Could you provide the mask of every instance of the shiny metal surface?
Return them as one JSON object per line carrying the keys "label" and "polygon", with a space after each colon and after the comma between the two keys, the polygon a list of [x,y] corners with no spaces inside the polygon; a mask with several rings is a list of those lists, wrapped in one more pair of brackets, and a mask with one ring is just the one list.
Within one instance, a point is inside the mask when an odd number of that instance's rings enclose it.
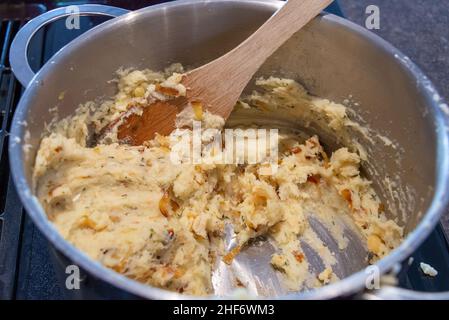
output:
{"label": "shiny metal surface", "polygon": [[[20,29],[17,35],[11,45],[10,52],[10,63],[13,70],[14,74],[24,87],[26,87],[34,76],[34,73],[29,65],[27,56],[29,43],[35,34],[44,26],[51,23],[56,20],[64,18],[73,15],[73,11],[67,9],[68,7],[62,7],[44,13],[32,20]],[[79,16],[86,15],[103,15],[112,17],[116,17],[129,12],[128,10],[110,6],[90,4],[89,5],[77,6]]]}
{"label": "shiny metal surface", "polygon": [[[288,290],[282,280],[280,273],[275,271],[270,263],[272,255],[278,251],[277,247],[273,241],[265,237],[260,237],[249,243],[233,260],[229,266],[219,258],[212,276],[212,280],[215,294],[221,296],[230,296],[238,289],[242,287],[246,288],[246,292],[252,297],[276,297],[288,294]],[[332,266],[333,272],[341,279],[345,278],[365,267],[367,263],[368,252],[359,235],[353,231],[357,228],[348,220],[336,214],[332,223],[340,225],[345,236],[348,240],[348,244],[344,251],[340,249],[337,241],[327,227],[314,213],[310,212],[307,217],[311,229],[300,237],[300,251],[304,253],[308,261],[311,274],[319,274],[326,268],[323,259],[317,250],[315,236],[321,240],[337,262]],[[238,245],[231,225],[227,225],[225,232],[226,236],[225,242],[228,252]],[[309,290],[314,289],[305,285],[301,290]]]}
{"label": "shiny metal surface", "polygon": [[[408,191],[411,197],[397,219],[405,228],[408,237],[401,246],[376,264],[382,274],[411,254],[431,231],[448,205],[449,177],[449,148],[448,119],[444,105],[430,82],[412,62],[385,41],[346,20],[330,15],[325,15],[315,19],[310,25],[292,38],[265,63],[258,75],[278,75],[297,79],[313,94],[341,102],[350,96],[359,104],[354,107],[369,127],[387,136],[401,147],[395,151],[382,143],[370,144],[367,149],[369,161],[365,164],[365,170],[377,183],[375,187],[392,209],[400,208],[399,195]],[[10,160],[14,179],[28,213],[53,245],[69,259],[64,262],[78,264],[92,277],[108,288],[115,287],[144,298],[182,299],[186,296],[137,283],[108,269],[93,261],[62,238],[48,220],[30,188],[34,158],[44,126],[52,118],[48,108],[58,106],[60,118],[71,114],[80,103],[113,94],[114,86],[108,82],[119,67],[162,69],[172,62],[180,62],[189,67],[198,66],[219,56],[239,44],[281,6],[281,1],[233,0],[199,1],[188,0],[168,3],[132,12],[96,27],[62,49],[36,75],[23,94],[13,122],[10,143]],[[350,255],[341,258],[340,271],[345,278],[337,283],[319,289],[280,296],[289,299],[323,299],[350,295],[364,289],[366,276],[363,263]],[[397,183],[392,193],[376,175],[389,176]],[[331,148],[342,143],[324,134],[321,139]],[[30,145],[30,151],[25,153],[21,143]],[[58,95],[64,91],[65,99],[59,102]],[[351,138],[364,142],[363,138],[354,134]],[[327,233],[316,223],[322,233],[325,238]],[[275,294],[283,293],[281,289],[275,289]],[[101,290],[101,284],[92,290]],[[240,263],[240,270],[247,268]]]}

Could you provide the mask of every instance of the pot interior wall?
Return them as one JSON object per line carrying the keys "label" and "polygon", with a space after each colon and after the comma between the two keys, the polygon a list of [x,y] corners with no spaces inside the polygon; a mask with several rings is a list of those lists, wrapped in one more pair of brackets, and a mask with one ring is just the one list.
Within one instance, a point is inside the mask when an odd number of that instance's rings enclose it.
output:
{"label": "pot interior wall", "polygon": [[[387,204],[387,210],[395,214],[408,233],[416,226],[431,200],[435,177],[435,136],[432,122],[426,112],[425,102],[416,88],[416,81],[402,63],[392,55],[389,49],[370,39],[360,30],[354,30],[333,17],[325,16],[316,19],[306,28],[298,33],[273,56],[269,59],[259,72],[258,76],[278,75],[293,78],[302,83],[312,94],[340,102],[350,98],[358,104],[352,108],[364,119],[368,126],[380,134],[386,136],[399,146],[395,149],[386,145],[376,138],[370,142],[356,132],[348,131],[348,136],[366,146],[369,161],[364,164],[365,171],[375,182],[377,190]],[[36,81],[29,89],[33,103],[28,114],[28,127],[32,149],[25,157],[25,166],[29,183],[35,154],[45,123],[49,123],[53,116],[48,110],[57,105],[60,118],[71,114],[79,104],[102,97],[111,96],[114,92],[114,85],[108,82],[119,67],[161,69],[174,62],[180,62],[188,67],[198,66],[219,56],[237,45],[266,20],[277,9],[274,3],[256,6],[241,2],[203,3],[150,10],[141,15],[131,14],[120,19],[126,19],[126,25],[112,21],[85,35],[83,40],[71,45],[44,67]],[[323,143],[331,147],[346,141],[335,141],[330,135],[322,134]],[[61,101],[57,99],[61,92],[65,92],[65,98]],[[253,88],[249,85],[247,92]]]}

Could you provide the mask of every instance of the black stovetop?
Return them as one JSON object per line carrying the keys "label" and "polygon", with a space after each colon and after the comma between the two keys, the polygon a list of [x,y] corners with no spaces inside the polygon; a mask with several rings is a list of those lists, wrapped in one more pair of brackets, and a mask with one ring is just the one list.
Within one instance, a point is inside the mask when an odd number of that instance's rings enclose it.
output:
{"label": "black stovetop", "polygon": [[[49,254],[49,245],[47,241],[24,212],[11,178],[9,170],[7,146],[8,140],[8,132],[12,116],[22,91],[21,87],[11,72],[8,59],[8,50],[12,39],[22,25],[31,18],[50,9],[67,4],[92,2],[119,6],[129,9],[135,9],[164,1],[130,1],[110,0],[112,1],[44,1],[36,4],[32,1],[23,1],[20,5],[0,3],[0,45],[1,49],[0,64],[0,163],[0,299],[63,299],[63,292],[56,276]],[[413,255],[414,261],[411,265],[404,268],[399,277],[400,286],[411,289],[423,291],[449,291],[449,244],[439,224],[426,241]],[[36,71],[60,48],[81,33],[106,19],[98,17],[82,17],[81,28],[78,32],[69,31],[61,25],[63,21],[55,22],[39,31],[30,45],[29,55],[30,63]],[[424,275],[419,268],[419,262],[427,262],[440,272],[436,278],[431,278]],[[328,11],[339,15],[343,15],[336,1]]]}

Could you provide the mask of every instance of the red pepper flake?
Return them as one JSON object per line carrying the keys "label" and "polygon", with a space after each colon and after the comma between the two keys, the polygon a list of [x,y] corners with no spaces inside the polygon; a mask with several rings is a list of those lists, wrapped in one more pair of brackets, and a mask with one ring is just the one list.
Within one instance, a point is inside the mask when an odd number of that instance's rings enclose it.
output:
{"label": "red pepper flake", "polygon": [[234,248],[227,254],[223,257],[223,261],[227,264],[230,265],[235,257],[236,256],[238,255],[241,249],[241,247],[239,246],[237,246]]}
{"label": "red pepper flake", "polygon": [[173,229],[168,229],[167,233],[168,232],[169,239],[172,240],[174,237],[174,233]]}
{"label": "red pepper flake", "polygon": [[303,253],[300,252],[295,250],[295,251],[292,252],[293,255],[298,262],[301,263],[303,262],[305,257]]}
{"label": "red pepper flake", "polygon": [[246,288],[246,286],[238,279],[236,279],[236,284],[237,286],[242,288]]}
{"label": "red pepper flake", "polygon": [[343,197],[348,203],[350,208],[352,209],[353,202],[352,201],[352,194],[350,190],[349,189],[345,189],[341,191],[341,194]]}
{"label": "red pepper flake", "polygon": [[297,154],[301,152],[302,151],[300,147],[295,147],[290,150],[292,154]]}
{"label": "red pepper flake", "polygon": [[315,184],[319,184],[321,178],[320,175],[316,174],[314,175],[312,175],[308,176],[307,181]]}

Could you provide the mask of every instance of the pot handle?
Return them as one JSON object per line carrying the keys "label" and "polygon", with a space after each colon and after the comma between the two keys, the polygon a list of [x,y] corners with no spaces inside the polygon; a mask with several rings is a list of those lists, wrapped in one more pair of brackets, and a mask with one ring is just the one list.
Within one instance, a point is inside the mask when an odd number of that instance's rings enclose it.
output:
{"label": "pot handle", "polygon": [[115,17],[128,13],[130,11],[124,9],[105,5],[85,4],[87,5],[77,5],[75,11],[73,6],[59,8],[49,11],[38,16],[31,20],[20,29],[16,35],[11,45],[9,56],[10,64],[14,74],[21,84],[25,87],[29,84],[35,74],[29,64],[27,55],[29,43],[37,31],[46,25],[56,20],[73,15],[99,15]]}
{"label": "pot handle", "polygon": [[386,286],[379,289],[364,293],[362,296],[362,299],[367,300],[449,300],[449,292],[420,292],[392,286]]}

